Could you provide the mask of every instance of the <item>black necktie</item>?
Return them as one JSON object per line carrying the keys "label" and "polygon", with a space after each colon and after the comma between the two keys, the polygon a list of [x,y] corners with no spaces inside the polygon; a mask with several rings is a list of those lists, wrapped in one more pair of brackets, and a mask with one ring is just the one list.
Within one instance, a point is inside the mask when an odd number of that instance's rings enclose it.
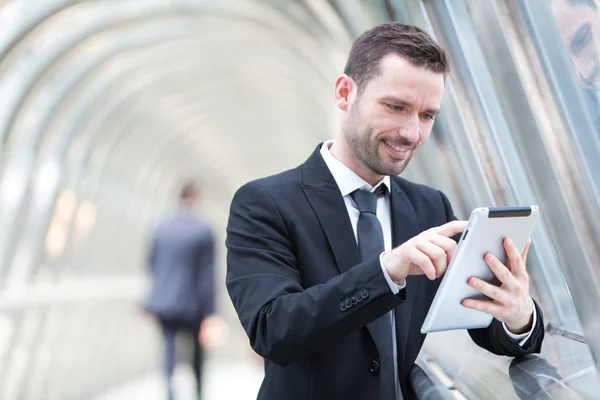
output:
{"label": "black necktie", "polygon": [[[384,238],[382,228],[376,214],[378,197],[385,195],[387,186],[381,184],[377,190],[373,193],[359,189],[353,192],[351,196],[355,202],[360,213],[357,228],[359,250],[363,261],[378,257],[385,249]],[[380,400],[392,400],[397,398],[396,388],[396,381],[393,352],[393,343],[390,314],[387,313],[370,323],[369,327],[374,336],[374,340],[380,355]]]}
{"label": "black necktie", "polygon": [[350,194],[355,202],[360,213],[358,222],[357,231],[358,241],[360,253],[363,261],[370,259],[379,255],[385,250],[384,239],[382,228],[376,214],[377,204],[377,198],[386,194],[386,186],[381,184],[375,192],[371,192],[359,189]]}

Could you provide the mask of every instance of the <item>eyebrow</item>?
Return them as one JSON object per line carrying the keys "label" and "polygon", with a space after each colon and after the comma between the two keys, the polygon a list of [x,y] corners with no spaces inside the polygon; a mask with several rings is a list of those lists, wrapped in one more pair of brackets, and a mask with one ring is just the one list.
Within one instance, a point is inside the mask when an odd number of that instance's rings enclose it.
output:
{"label": "eyebrow", "polygon": [[[410,103],[399,98],[394,96],[384,96],[381,100],[385,102],[388,102],[396,104],[394,105],[409,107],[414,107]],[[440,113],[440,109],[434,108],[432,109],[426,109],[425,112],[434,116],[436,116]]]}

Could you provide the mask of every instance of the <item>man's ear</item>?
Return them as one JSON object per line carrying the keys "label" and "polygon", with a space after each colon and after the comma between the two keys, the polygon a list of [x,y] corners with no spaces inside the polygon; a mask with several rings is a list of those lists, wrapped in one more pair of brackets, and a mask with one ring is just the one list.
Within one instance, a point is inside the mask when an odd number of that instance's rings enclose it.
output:
{"label": "man's ear", "polygon": [[343,111],[348,111],[350,98],[352,92],[355,87],[354,81],[347,74],[341,74],[337,79],[335,83],[335,97],[336,103],[339,109]]}

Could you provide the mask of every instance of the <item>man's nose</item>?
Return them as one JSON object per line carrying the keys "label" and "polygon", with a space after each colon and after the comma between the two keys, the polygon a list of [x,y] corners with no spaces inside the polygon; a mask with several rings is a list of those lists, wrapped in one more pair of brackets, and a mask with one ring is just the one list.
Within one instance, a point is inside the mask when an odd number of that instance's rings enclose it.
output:
{"label": "man's nose", "polygon": [[418,142],[420,134],[420,122],[419,117],[417,114],[416,116],[412,116],[406,119],[404,124],[400,127],[399,131],[399,135],[407,142],[414,143]]}

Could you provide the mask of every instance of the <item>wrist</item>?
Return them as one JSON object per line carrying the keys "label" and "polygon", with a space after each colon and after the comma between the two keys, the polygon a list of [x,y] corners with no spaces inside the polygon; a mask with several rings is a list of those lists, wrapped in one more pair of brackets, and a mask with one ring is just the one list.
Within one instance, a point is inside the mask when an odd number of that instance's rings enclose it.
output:
{"label": "wrist", "polygon": [[506,323],[507,329],[512,333],[516,335],[523,334],[530,331],[533,327],[533,321],[534,311],[532,310],[527,319],[520,320],[514,323]]}
{"label": "wrist", "polygon": [[392,252],[384,252],[381,258],[381,263],[382,261],[383,266],[390,277],[394,282],[403,282],[407,275],[397,272],[397,268],[393,268],[394,264],[394,258]]}

